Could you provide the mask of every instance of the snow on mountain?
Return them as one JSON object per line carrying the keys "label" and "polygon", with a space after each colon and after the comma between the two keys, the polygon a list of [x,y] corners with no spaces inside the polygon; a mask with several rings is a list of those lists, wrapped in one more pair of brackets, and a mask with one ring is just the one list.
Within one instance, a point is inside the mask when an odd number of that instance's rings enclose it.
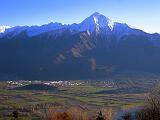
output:
{"label": "snow on mountain", "polygon": [[13,27],[9,29],[7,29],[4,33],[4,34],[8,34],[9,33],[14,32],[13,35],[14,36],[24,31],[27,32],[28,36],[33,36],[46,32],[54,30],[56,30],[64,28],[66,25],[62,25],[61,23],[48,23],[50,24],[46,24],[41,26],[35,26],[37,25],[31,26],[19,26]]}
{"label": "snow on mountain", "polygon": [[[51,23],[40,26],[18,26],[10,28],[9,26],[1,26],[0,29],[0,33],[4,33],[2,34],[5,35],[9,33],[12,33],[12,36],[14,36],[24,31],[27,32],[28,36],[32,36],[39,35],[39,34],[55,30],[60,31],[58,30],[65,29],[63,30],[67,29],[73,31],[81,32],[83,31],[87,31],[91,33],[94,32],[98,33],[102,31],[101,30],[107,35],[110,34],[114,34],[118,37],[120,37],[124,35],[133,34],[137,34],[137,35],[141,34],[145,34],[146,33],[142,31],[134,28],[132,28],[128,25],[124,23],[122,23],[112,22],[110,19],[99,13],[96,12],[84,20],[80,23],[79,24],[75,24],[75,23],[71,25],[64,25],[60,23]],[[59,33],[56,34],[60,35]]]}
{"label": "snow on mountain", "polygon": [[0,26],[0,33],[4,33],[6,29],[12,28],[9,26]]}
{"label": "snow on mountain", "polygon": [[63,25],[60,23],[50,23],[45,25],[39,26],[32,26],[28,28],[30,29],[27,29],[27,32],[29,36],[33,36],[46,32],[50,31],[55,30],[61,29],[65,27],[65,25]]}
{"label": "snow on mountain", "polygon": [[121,23],[115,22],[113,28],[113,32],[115,36],[116,34],[117,38],[123,37],[122,36],[134,34],[135,35],[142,35],[149,36],[152,34],[149,34],[141,30],[134,28],[130,26],[125,23]]}
{"label": "snow on mountain", "polygon": [[6,31],[3,29],[4,36],[5,35],[9,33],[14,32],[13,36],[14,36],[22,32],[22,31],[26,31],[28,35],[29,36],[33,36],[50,31],[55,30],[64,29],[68,29],[80,32],[83,31],[87,31],[92,32],[96,31],[97,33],[100,29],[101,28],[106,28],[107,31],[112,31],[113,29],[114,24],[110,19],[99,13],[96,12],[90,16],[80,23],[79,24],[65,25],[64,25],[60,23],[51,23],[40,26],[17,26],[6,30]]}
{"label": "snow on mountain", "polygon": [[72,27],[69,28],[74,29],[78,31],[85,31],[89,30],[90,32],[94,32],[96,29],[105,28],[111,31],[112,31],[114,23],[108,18],[107,18],[103,15],[99,13],[97,13],[97,12],[93,14],[89,17],[85,19],[85,20],[78,24],[74,24],[70,26]]}

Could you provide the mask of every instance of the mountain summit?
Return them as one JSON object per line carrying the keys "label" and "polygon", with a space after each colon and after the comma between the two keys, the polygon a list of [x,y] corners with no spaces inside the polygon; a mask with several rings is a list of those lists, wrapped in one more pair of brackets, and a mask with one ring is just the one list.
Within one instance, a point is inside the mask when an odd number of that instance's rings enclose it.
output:
{"label": "mountain summit", "polygon": [[83,21],[81,21],[83,22],[79,24],[82,25],[84,27],[88,27],[88,30],[89,28],[92,32],[96,26],[102,28],[108,28],[113,29],[113,27],[114,23],[108,18],[101,14],[97,12],[95,12],[95,13],[91,15],[91,16],[87,18]]}

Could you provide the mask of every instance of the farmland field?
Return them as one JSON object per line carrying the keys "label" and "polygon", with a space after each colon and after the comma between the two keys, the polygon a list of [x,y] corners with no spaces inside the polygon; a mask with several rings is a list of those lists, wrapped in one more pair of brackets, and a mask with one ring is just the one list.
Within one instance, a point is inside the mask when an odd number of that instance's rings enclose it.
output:
{"label": "farmland field", "polygon": [[[0,84],[0,120],[5,120],[10,118],[13,111],[19,111],[22,120],[30,120],[39,119],[43,118],[45,113],[49,110],[64,111],[73,107],[78,107],[89,113],[93,116],[100,110],[104,108],[108,108],[108,107],[112,108],[116,111],[124,109],[128,109],[134,107],[143,106],[145,96],[155,84],[159,82],[159,78],[153,78],[151,83],[150,77],[148,80],[141,78],[137,78],[133,80],[126,78],[114,80],[113,79],[99,80],[94,80],[94,82],[90,80],[86,80],[64,81],[22,81],[24,80],[16,81],[1,81]],[[48,90],[44,89],[35,89],[37,85],[44,85],[39,88],[43,88],[51,86],[55,89]],[[31,87],[24,87],[29,86]]]}

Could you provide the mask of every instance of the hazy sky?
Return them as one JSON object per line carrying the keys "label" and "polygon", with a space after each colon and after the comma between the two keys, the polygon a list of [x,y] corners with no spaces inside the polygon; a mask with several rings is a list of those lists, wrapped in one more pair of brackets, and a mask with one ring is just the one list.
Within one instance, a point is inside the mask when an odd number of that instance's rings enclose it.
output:
{"label": "hazy sky", "polygon": [[0,25],[8,25],[12,26],[21,25],[40,25],[45,24],[51,22],[59,22],[67,24],[76,23],[78,23],[95,12],[98,12],[108,17],[112,20],[114,21],[126,23],[135,27],[151,33],[157,32],[160,33],[160,0],[0,0]]}

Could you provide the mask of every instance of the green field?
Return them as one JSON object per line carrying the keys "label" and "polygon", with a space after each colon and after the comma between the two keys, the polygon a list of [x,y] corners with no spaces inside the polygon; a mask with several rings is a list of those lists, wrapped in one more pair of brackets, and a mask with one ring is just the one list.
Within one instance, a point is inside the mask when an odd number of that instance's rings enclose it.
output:
{"label": "green field", "polygon": [[[86,110],[94,112],[106,107],[112,107],[117,109],[126,109],[138,106],[142,106],[144,102],[145,96],[148,92],[145,88],[152,84],[151,83],[146,81],[141,88],[143,88],[145,92],[140,92],[138,93],[136,88],[136,92],[133,91],[132,93],[126,93],[129,91],[124,91],[121,93],[111,93],[107,94],[107,90],[108,91],[113,91],[113,92],[119,89],[120,88],[124,88],[130,86],[134,88],[135,86],[139,86],[142,81],[138,80],[138,81],[131,82],[133,81],[125,81],[123,84],[120,80],[117,86],[111,87],[103,87],[99,85],[93,84],[87,84],[72,86],[57,86],[58,90],[54,91],[40,90],[14,90],[8,89],[8,84],[5,82],[0,82],[0,120],[9,119],[9,118],[14,110],[20,111],[21,115],[22,113],[21,119],[27,120],[31,120],[36,118],[39,119],[43,116],[44,112],[45,111],[49,109],[60,110],[64,110],[74,106],[81,106],[85,108]],[[106,93],[98,93],[102,91],[105,91]]]}

